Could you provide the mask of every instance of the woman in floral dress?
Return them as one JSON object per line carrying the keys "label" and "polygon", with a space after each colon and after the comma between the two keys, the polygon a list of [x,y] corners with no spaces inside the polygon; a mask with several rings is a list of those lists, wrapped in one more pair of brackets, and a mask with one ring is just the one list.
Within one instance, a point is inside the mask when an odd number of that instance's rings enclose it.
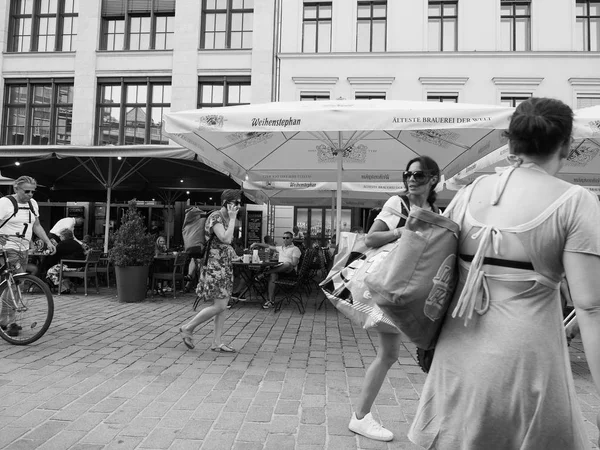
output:
{"label": "woman in floral dress", "polygon": [[222,342],[222,333],[224,325],[225,312],[232,293],[233,283],[233,261],[237,256],[232,246],[233,237],[236,218],[241,204],[241,190],[225,190],[221,196],[222,208],[210,214],[206,221],[205,230],[206,242],[210,241],[209,254],[204,279],[199,282],[197,291],[200,292],[214,303],[203,309],[186,324],[180,327],[180,331],[184,344],[190,349],[194,349],[193,331],[199,325],[213,318],[215,324],[213,342],[210,350],[218,352],[235,352],[235,350]]}

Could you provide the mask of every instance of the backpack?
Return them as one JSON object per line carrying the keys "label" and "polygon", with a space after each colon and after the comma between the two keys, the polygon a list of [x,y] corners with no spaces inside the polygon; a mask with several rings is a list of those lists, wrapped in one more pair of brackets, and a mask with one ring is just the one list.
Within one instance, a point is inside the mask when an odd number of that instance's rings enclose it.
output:
{"label": "backpack", "polygon": [[[19,209],[29,210],[31,214],[32,212],[34,216],[34,217],[38,217],[33,206],[30,199],[29,201],[28,199],[28,207],[19,207],[16,198],[12,195],[5,196],[10,200],[13,205],[14,211],[12,215],[6,219],[1,223],[0,228],[1,228],[10,220],[17,215]],[[31,218],[30,216],[30,222],[28,223],[31,223]]]}
{"label": "backpack", "polygon": [[184,249],[192,258],[201,258],[203,257],[207,247],[205,236],[205,227],[206,221],[209,215],[208,213],[196,207],[192,207],[186,211],[182,228],[182,233],[184,245]]}

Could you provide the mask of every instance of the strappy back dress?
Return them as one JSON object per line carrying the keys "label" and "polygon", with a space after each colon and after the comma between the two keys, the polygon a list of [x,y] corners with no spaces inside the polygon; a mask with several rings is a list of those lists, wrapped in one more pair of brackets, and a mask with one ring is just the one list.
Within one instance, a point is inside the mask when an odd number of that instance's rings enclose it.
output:
{"label": "strappy back dress", "polygon": [[[580,186],[571,186],[536,218],[519,226],[499,228],[478,222],[469,212],[468,201],[479,180],[462,191],[450,216],[461,224],[460,248],[469,239],[478,240],[476,253],[471,263],[460,260],[459,283],[436,347],[433,362],[422,392],[417,412],[408,435],[411,441],[428,449],[453,450],[577,450],[591,448],[575,392],[562,320],[559,287],[564,274],[562,256],[565,251],[600,255],[600,208],[596,197]],[[493,273],[486,273],[490,266],[485,265],[483,257],[499,257],[512,239],[501,239],[508,234],[515,236],[523,247],[535,270],[504,270],[494,267]],[[513,170],[520,170],[512,167],[499,176],[492,204],[497,203]],[[506,297],[507,285],[514,294]]]}

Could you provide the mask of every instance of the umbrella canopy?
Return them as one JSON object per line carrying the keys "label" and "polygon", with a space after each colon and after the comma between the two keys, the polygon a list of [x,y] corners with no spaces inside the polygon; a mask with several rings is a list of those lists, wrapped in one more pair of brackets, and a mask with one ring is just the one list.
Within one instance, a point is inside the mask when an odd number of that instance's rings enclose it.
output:
{"label": "umbrella canopy", "polygon": [[[600,187],[600,135],[600,106],[589,107],[575,111],[573,134],[574,139],[571,144],[569,154],[562,168],[557,175],[560,178],[572,183],[587,187]],[[460,171],[454,176],[446,181],[446,186],[450,189],[457,189],[473,181],[478,176],[495,172],[496,167],[503,167],[509,164],[506,158],[510,153],[508,145],[505,145]]]}
{"label": "umbrella canopy", "polygon": [[337,182],[337,233],[341,217],[342,182],[400,182],[408,160],[420,155],[430,156],[436,161],[446,176],[452,176],[461,169],[504,144],[502,131],[507,128],[513,108],[494,106],[424,102],[361,100],[355,101],[293,102],[258,104],[167,113],[164,119],[164,131],[176,142],[196,152],[202,162],[235,178],[250,181]]}

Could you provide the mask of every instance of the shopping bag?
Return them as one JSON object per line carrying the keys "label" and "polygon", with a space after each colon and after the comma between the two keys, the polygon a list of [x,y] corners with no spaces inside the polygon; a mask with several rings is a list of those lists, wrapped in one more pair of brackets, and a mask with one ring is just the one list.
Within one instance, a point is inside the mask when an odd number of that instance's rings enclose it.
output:
{"label": "shopping bag", "polygon": [[387,256],[385,265],[380,265],[367,274],[364,281],[375,302],[402,332],[419,348],[430,349],[434,347],[445,315],[451,301],[457,282],[457,256],[460,227],[456,222],[439,214],[419,208],[411,211],[405,226],[395,248]]}
{"label": "shopping bag", "polygon": [[376,249],[366,247],[364,234],[350,233],[343,232],[340,238],[340,245],[331,270],[320,286],[326,296],[337,309],[353,322],[365,329],[374,329],[380,332],[393,333],[399,333],[399,329],[375,303],[368,289],[364,283],[364,279],[368,272],[382,263],[395,245],[395,242]]}

